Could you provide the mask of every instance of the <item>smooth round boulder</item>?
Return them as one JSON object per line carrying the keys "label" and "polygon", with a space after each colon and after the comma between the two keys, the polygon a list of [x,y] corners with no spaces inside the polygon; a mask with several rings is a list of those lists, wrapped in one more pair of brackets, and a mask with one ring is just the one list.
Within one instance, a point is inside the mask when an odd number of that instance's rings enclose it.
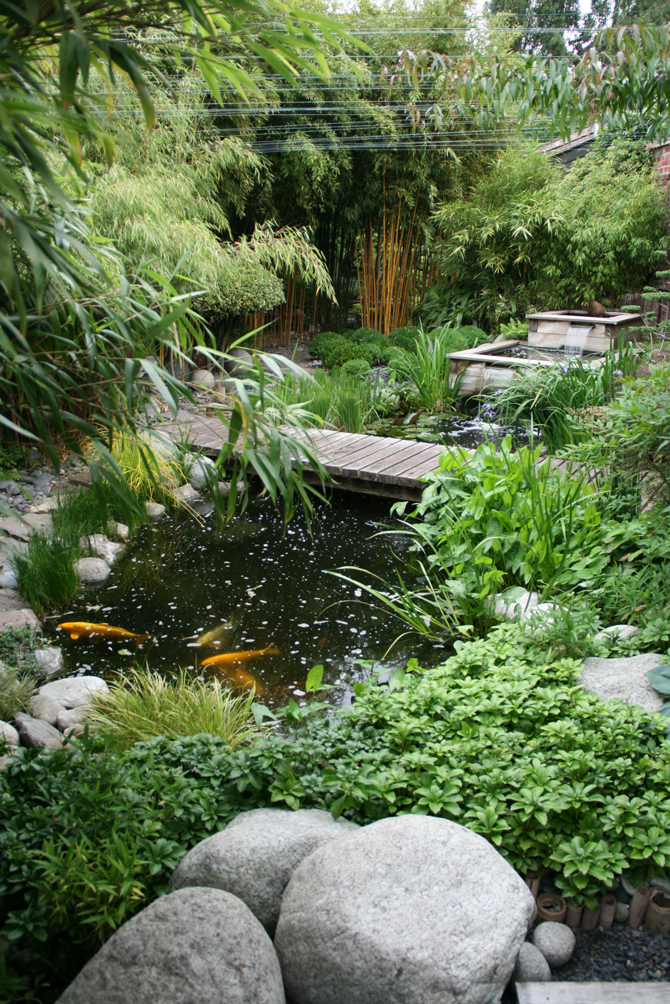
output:
{"label": "smooth round boulder", "polygon": [[516,982],[520,983],[533,982],[546,982],[551,981],[551,970],[548,963],[542,953],[531,942],[524,942],[520,947],[512,978]]}
{"label": "smooth round boulder", "polygon": [[264,929],[240,900],[220,889],[186,888],[162,897],[119,928],[82,970],[58,1000],[60,1004],[217,1004],[285,1004],[281,972],[272,944]]}
{"label": "smooth round boulder", "polygon": [[59,704],[65,709],[77,708],[91,703],[92,695],[96,693],[108,694],[108,686],[102,678],[94,676],[83,676],[81,677],[68,677],[50,682],[39,688],[38,694],[46,697]]}
{"label": "smooth round boulder", "polygon": [[341,839],[360,829],[357,825],[342,819],[335,821],[330,813],[315,809],[291,810],[268,808],[241,812],[225,829],[197,844],[181,861],[170,880],[169,890],[192,886],[202,886],[223,889],[242,899],[270,935],[274,935],[283,894],[293,872],[303,859],[323,844]]}
{"label": "smooth round boulder", "polygon": [[196,369],[191,376],[190,382],[206,389],[213,390],[216,384],[216,380],[213,373],[206,369]]}
{"label": "smooth round boulder", "polygon": [[231,349],[227,354],[227,358],[224,361],[224,369],[234,378],[241,379],[249,375],[249,372],[255,370],[253,356],[245,349],[241,347]]}
{"label": "smooth round boulder", "polygon": [[557,968],[567,963],[571,958],[574,952],[576,944],[576,938],[571,928],[564,924],[553,922],[543,922],[537,926],[533,934],[533,943],[543,955],[551,968]]}
{"label": "smooth round boulder", "polygon": [[283,897],[275,941],[288,998],[296,1004],[481,1004],[498,1001],[509,979],[536,908],[531,892],[518,874],[484,838],[451,821],[425,816],[408,815],[376,821],[350,836],[317,849],[296,868]]}
{"label": "smooth round boulder", "polygon": [[75,564],[75,570],[82,583],[89,585],[98,585],[104,583],[112,570],[106,561],[100,558],[90,557],[86,557],[78,560]]}
{"label": "smooth round boulder", "polygon": [[200,456],[190,453],[186,453],[183,458],[183,463],[188,472],[187,476],[190,486],[194,489],[198,491],[207,487],[207,475],[213,480],[217,480],[217,473],[215,463],[212,459],[205,456]]}

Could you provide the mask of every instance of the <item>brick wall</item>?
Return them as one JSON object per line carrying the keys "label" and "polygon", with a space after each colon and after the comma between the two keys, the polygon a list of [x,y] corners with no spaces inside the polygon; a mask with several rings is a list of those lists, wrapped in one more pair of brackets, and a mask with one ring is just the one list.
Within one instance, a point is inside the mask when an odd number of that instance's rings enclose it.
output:
{"label": "brick wall", "polygon": [[670,178],[670,143],[659,147],[655,156],[655,160],[659,178],[661,185],[666,186]]}

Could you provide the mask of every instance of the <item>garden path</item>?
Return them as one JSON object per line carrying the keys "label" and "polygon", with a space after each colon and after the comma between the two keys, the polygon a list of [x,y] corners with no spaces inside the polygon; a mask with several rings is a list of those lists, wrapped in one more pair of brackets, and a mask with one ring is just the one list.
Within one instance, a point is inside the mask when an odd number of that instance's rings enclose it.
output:
{"label": "garden path", "polygon": [[[329,475],[331,486],[364,493],[419,501],[424,486],[419,479],[439,466],[439,458],[445,449],[444,445],[327,430],[312,429],[296,436],[303,439],[319,457]],[[194,416],[160,425],[160,431],[179,441],[187,441],[204,452],[217,454],[227,440],[227,429],[217,416]],[[319,481],[314,471],[305,470],[306,481]]]}

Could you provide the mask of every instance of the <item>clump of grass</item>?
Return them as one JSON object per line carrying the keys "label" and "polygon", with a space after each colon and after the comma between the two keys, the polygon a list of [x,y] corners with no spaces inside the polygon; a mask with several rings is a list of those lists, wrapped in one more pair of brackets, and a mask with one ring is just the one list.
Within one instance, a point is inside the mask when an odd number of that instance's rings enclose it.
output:
{"label": "clump of grass", "polygon": [[298,380],[288,375],[277,389],[277,393],[286,405],[303,404],[308,412],[323,422],[346,432],[361,433],[367,424],[375,419],[386,410],[381,394],[382,386],[373,385],[365,375],[352,375],[340,370],[334,375],[317,371],[313,377]]}
{"label": "clump of grass", "polygon": [[29,676],[24,675],[15,667],[0,665],[0,720],[10,722],[18,712],[26,710],[35,687],[35,681]]}
{"label": "clump of grass", "polygon": [[142,519],[122,507],[114,488],[104,481],[102,484],[69,492],[59,499],[59,504],[53,515],[53,535],[78,548],[81,537],[99,533],[105,533],[110,519],[126,522],[134,519],[131,529]]}
{"label": "clump of grass", "polygon": [[17,554],[13,562],[18,582],[18,591],[29,603],[38,615],[66,604],[79,590],[79,581],[73,564],[79,555],[78,545],[55,536],[50,538],[40,533],[34,533],[29,537],[27,553],[23,555]]}
{"label": "clump of grass", "polygon": [[154,671],[133,669],[121,680],[111,686],[108,694],[94,694],[89,722],[97,734],[109,739],[116,750],[123,751],[135,743],[159,736],[170,738],[202,734],[220,735],[234,748],[252,741],[261,733],[254,723],[251,711],[254,695],[237,696],[221,686],[218,681],[208,682],[190,679],[183,671],[174,679],[168,679]]}
{"label": "clump of grass", "polygon": [[171,457],[130,436],[119,436],[114,441],[111,452],[121,469],[132,492],[138,499],[174,505],[176,501],[174,491],[187,480],[186,472],[176,457]]}
{"label": "clump of grass", "polygon": [[450,364],[449,353],[456,350],[453,345],[462,344],[454,339],[457,333],[448,327],[427,333],[421,331],[416,341],[416,354],[398,353],[392,360],[390,365],[397,375],[409,381],[413,389],[408,395],[416,406],[433,413],[453,411],[461,380],[450,382]]}

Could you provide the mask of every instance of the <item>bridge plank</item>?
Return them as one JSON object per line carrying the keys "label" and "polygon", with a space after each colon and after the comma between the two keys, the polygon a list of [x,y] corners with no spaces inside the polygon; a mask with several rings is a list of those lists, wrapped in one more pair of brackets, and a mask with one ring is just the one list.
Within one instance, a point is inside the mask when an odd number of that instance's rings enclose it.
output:
{"label": "bridge plank", "polygon": [[[445,448],[439,444],[323,429],[294,432],[295,438],[318,456],[327,472],[337,485],[337,478],[342,478],[341,488],[373,494],[377,484],[381,495],[410,499],[419,499],[424,485],[418,480],[423,475],[439,467],[439,459]],[[227,441],[227,428],[217,417],[195,415],[187,420],[172,420],[158,427],[158,431],[169,435],[176,440],[187,438],[196,447],[218,453]]]}
{"label": "bridge plank", "polygon": [[567,982],[516,983],[518,1004],[667,1004],[670,1000],[670,985],[666,982],[598,982],[584,982],[586,983]]}

